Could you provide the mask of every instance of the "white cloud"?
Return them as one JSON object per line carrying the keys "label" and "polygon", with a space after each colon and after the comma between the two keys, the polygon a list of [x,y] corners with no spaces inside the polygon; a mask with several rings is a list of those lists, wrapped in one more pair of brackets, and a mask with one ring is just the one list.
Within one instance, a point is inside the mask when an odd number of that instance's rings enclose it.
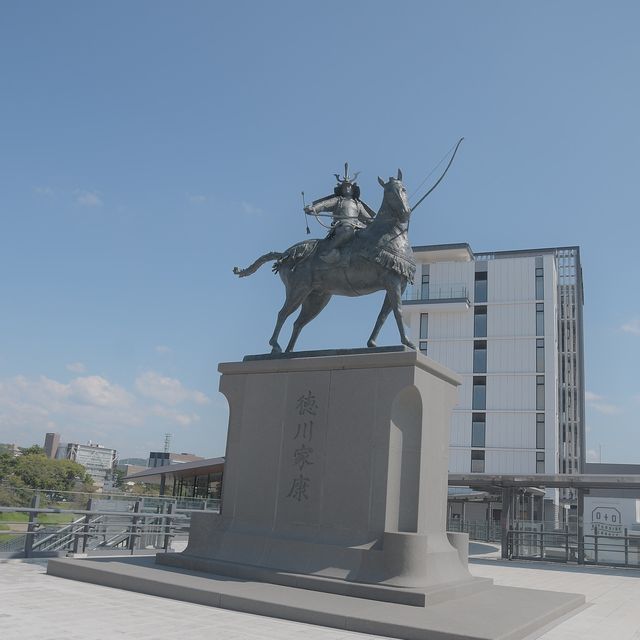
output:
{"label": "white cloud", "polygon": [[119,438],[122,442],[133,443],[132,429],[152,428],[155,432],[173,427],[187,428],[200,421],[200,417],[187,403],[184,407],[176,405],[183,402],[204,405],[211,401],[201,392],[185,388],[178,380],[162,376],[154,372],[147,372],[136,380],[136,389],[129,390],[101,376],[93,375],[77,376],[67,383],[44,376],[30,377],[20,375],[0,380],[0,433],[6,441],[15,441],[22,445],[43,442],[46,431],[59,431],[66,441],[97,440],[108,446],[116,445]]}
{"label": "white cloud", "polygon": [[157,405],[153,407],[151,411],[153,415],[165,418],[181,427],[187,427],[193,423],[200,420],[200,416],[194,413],[188,414],[179,412],[173,409]]}
{"label": "white cloud", "polygon": [[33,190],[36,194],[45,197],[51,197],[54,195],[54,191],[51,187],[45,186],[36,186]]}
{"label": "white cloud", "polygon": [[611,404],[607,403],[591,403],[589,406],[599,413],[606,415],[618,415],[622,413],[622,409],[616,405]]}
{"label": "white cloud", "polygon": [[622,325],[621,329],[625,332],[630,333],[634,335],[640,335],[640,318],[635,318]]}
{"label": "white cloud", "polygon": [[69,385],[71,395],[76,401],[97,406],[114,407],[125,407],[131,405],[134,399],[132,395],[123,388],[110,382],[101,376],[89,376],[73,379]]}
{"label": "white cloud", "polygon": [[66,365],[66,369],[74,373],[84,373],[86,370],[86,366],[81,362],[74,362]]}
{"label": "white cloud", "polygon": [[599,454],[593,449],[588,449],[586,453],[586,461],[589,462],[599,462]]}
{"label": "white cloud", "polygon": [[156,352],[163,355],[167,354],[171,352],[171,348],[165,345],[158,345],[154,348]]}
{"label": "white cloud", "polygon": [[207,197],[205,195],[197,194],[189,194],[187,197],[188,201],[192,204],[197,205],[203,204],[207,201]]}
{"label": "white cloud", "polygon": [[241,204],[243,211],[248,214],[253,215],[261,214],[263,212],[262,209],[246,201],[242,201]]}
{"label": "white cloud", "polygon": [[91,191],[76,191],[76,201],[78,205],[92,207],[102,206],[103,203],[99,196],[97,192]]}
{"label": "white cloud", "polygon": [[208,404],[210,401],[208,397],[200,391],[186,389],[180,381],[174,378],[167,377],[153,371],[148,371],[138,376],[135,382],[136,389],[144,396],[150,398],[167,405],[175,405],[184,402],[194,402],[198,404]]}
{"label": "white cloud", "polygon": [[17,376],[0,382],[0,426],[8,428],[25,428],[27,433],[32,432],[38,434],[37,442],[45,430],[58,427],[66,428],[74,424],[82,425],[88,432],[101,426],[111,427],[115,425],[136,426],[142,423],[144,415],[134,406],[135,398],[124,389],[99,376],[77,377],[67,384],[42,376],[35,378]]}
{"label": "white cloud", "polygon": [[590,391],[585,391],[585,401],[590,408],[599,413],[606,415],[617,415],[622,413],[622,409],[616,405],[605,401],[606,398]]}

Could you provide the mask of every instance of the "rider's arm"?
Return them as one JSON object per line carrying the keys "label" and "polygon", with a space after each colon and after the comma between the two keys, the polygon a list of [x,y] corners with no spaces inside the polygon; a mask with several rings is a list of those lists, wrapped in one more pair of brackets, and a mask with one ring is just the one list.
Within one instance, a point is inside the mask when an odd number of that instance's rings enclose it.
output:
{"label": "rider's arm", "polygon": [[333,197],[325,198],[315,202],[307,208],[315,213],[326,212],[332,212],[338,202],[338,197]]}
{"label": "rider's arm", "polygon": [[366,207],[365,207],[361,201],[358,201],[358,219],[362,222],[366,224],[370,223],[373,219]]}

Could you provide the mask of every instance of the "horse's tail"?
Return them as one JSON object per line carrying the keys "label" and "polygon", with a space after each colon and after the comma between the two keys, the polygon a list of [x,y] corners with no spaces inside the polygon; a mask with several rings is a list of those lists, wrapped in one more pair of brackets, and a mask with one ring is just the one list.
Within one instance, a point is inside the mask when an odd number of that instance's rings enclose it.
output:
{"label": "horse's tail", "polygon": [[282,258],[285,254],[277,252],[270,252],[265,254],[259,258],[253,263],[245,269],[241,269],[237,267],[233,267],[233,273],[241,277],[245,277],[251,275],[257,271],[263,264],[272,260],[278,260]]}

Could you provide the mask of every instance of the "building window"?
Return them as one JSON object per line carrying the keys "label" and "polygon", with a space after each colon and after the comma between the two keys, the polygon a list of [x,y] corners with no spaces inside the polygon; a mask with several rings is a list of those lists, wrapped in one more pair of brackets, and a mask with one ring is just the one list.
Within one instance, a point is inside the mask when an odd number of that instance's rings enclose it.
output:
{"label": "building window", "polygon": [[536,413],[536,449],[544,449],[545,445],[545,418],[544,413]]}
{"label": "building window", "polygon": [[471,473],[485,473],[485,451],[481,450],[471,450]]}
{"label": "building window", "polygon": [[420,331],[419,338],[422,340],[427,339],[428,335],[428,314],[422,313],[420,316]]}
{"label": "building window", "polygon": [[473,373],[487,373],[487,342],[482,340],[478,340],[474,342],[473,361]]}
{"label": "building window", "polygon": [[486,377],[482,376],[474,376],[473,381],[472,406],[472,410],[486,410]]}
{"label": "building window", "polygon": [[536,473],[542,474],[545,473],[545,452],[536,452]]}
{"label": "building window", "polygon": [[474,337],[487,337],[487,306],[479,306],[474,308]]}
{"label": "building window", "polygon": [[[428,270],[425,274],[423,270],[421,285],[421,300],[429,300],[429,275]],[[423,269],[425,268],[423,265]]]}
{"label": "building window", "polygon": [[536,300],[544,300],[544,275],[543,268],[537,267],[535,270],[535,284]]}
{"label": "building window", "polygon": [[420,341],[419,344],[419,351],[426,355],[427,353],[427,344],[429,344],[425,341]]}
{"label": "building window", "polygon": [[536,410],[544,411],[545,405],[545,391],[544,376],[536,376]]}
{"label": "building window", "polygon": [[472,424],[471,447],[485,447],[486,435],[486,414],[480,413],[472,413]]}
{"label": "building window", "polygon": [[544,336],[544,303],[536,303],[536,336]]}
{"label": "building window", "polygon": [[544,339],[536,339],[536,372],[543,373],[545,369],[544,344]]}
{"label": "building window", "polygon": [[487,271],[479,271],[475,273],[474,303],[483,302],[487,302]]}

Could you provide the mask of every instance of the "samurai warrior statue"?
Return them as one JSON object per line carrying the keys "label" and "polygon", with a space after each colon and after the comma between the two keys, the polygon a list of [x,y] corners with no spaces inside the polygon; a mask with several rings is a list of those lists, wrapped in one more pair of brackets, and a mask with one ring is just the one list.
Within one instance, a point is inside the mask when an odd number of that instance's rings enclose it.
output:
{"label": "samurai warrior statue", "polygon": [[322,212],[330,212],[332,216],[331,230],[322,244],[320,258],[328,264],[334,264],[340,260],[340,248],[351,240],[358,229],[365,228],[372,220],[375,215],[374,211],[360,199],[360,189],[356,182],[358,172],[351,177],[348,172],[348,163],[345,163],[344,177],[334,174],[338,183],[334,189],[334,194],[320,199],[305,207],[305,213],[316,214]]}

